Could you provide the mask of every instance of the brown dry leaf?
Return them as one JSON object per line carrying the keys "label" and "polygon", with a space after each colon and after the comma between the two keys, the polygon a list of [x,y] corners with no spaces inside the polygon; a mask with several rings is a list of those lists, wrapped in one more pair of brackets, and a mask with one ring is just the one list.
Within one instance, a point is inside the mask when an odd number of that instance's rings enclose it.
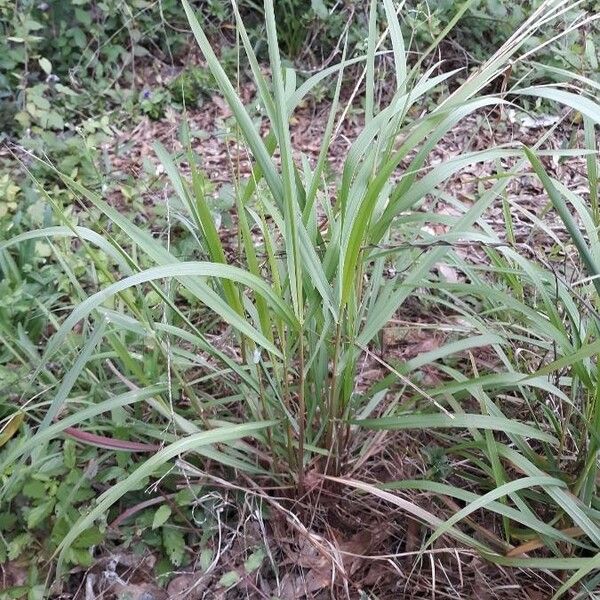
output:
{"label": "brown dry leaf", "polygon": [[363,578],[361,582],[362,586],[366,587],[370,587],[374,586],[378,584],[383,580],[389,578],[389,570],[384,563],[380,562],[375,562],[369,566],[367,572]]}
{"label": "brown dry leaf", "polygon": [[233,116],[228,104],[218,95],[212,95],[212,101],[219,109],[220,116],[223,118],[227,118]]}
{"label": "brown dry leaf", "polygon": [[299,545],[297,557],[295,562],[296,566],[309,570],[295,576],[288,572],[283,578],[280,591],[280,597],[293,600],[299,599],[330,586],[332,580],[333,570],[333,564],[332,559],[321,552],[308,539],[303,539]]}
{"label": "brown dry leaf", "polygon": [[547,596],[545,594],[543,591],[536,589],[526,589],[525,592],[526,595],[529,600],[545,600]]}
{"label": "brown dry leaf", "polygon": [[110,590],[115,595],[118,600],[166,600],[170,597],[164,590],[150,583],[136,584],[126,583],[128,584],[115,583]]}
{"label": "brown dry leaf", "polygon": [[184,598],[187,600],[199,600],[201,597],[206,587],[205,583],[200,581],[200,576],[197,574],[190,573],[180,575],[171,580],[167,587],[167,592],[169,599]]}
{"label": "brown dry leaf", "polygon": [[417,356],[417,355],[435,350],[439,348],[442,340],[436,336],[432,336],[423,339],[423,340],[410,346],[407,350],[407,354],[413,357]]}
{"label": "brown dry leaf", "polygon": [[408,553],[417,551],[421,545],[421,541],[420,537],[421,526],[419,522],[413,519],[407,519],[407,527],[405,537],[405,546],[404,551]]}
{"label": "brown dry leaf", "polygon": [[320,568],[323,564],[323,560],[327,561],[313,544],[309,540],[303,539],[297,544],[297,549],[290,556],[292,557],[282,562],[283,565],[293,564],[306,569]]}
{"label": "brown dry leaf", "polygon": [[16,561],[10,561],[2,565],[1,566],[0,590],[15,587],[19,587],[25,585],[27,581],[27,564]]}
{"label": "brown dry leaf", "polygon": [[424,370],[422,384],[425,389],[429,388],[433,388],[439,386],[443,382],[443,378],[439,376],[439,374],[426,367]]}
{"label": "brown dry leaf", "polygon": [[383,537],[387,537],[387,533],[385,527],[371,530],[367,529],[360,531],[347,540],[340,543],[339,548],[342,557],[343,565],[347,575],[352,575],[361,567],[367,558],[363,558],[369,555],[373,548],[381,543]]}
{"label": "brown dry leaf", "polygon": [[[303,566],[312,562],[312,566],[307,573],[292,577],[289,573],[284,577],[280,591],[281,597],[292,600],[303,598],[315,592],[326,589],[333,584],[358,572],[365,564],[369,563],[368,555],[386,539],[389,534],[386,528],[381,526],[374,526],[362,530],[347,539],[343,539],[341,532],[334,532],[333,537],[342,563],[343,573],[334,573],[334,569],[339,569],[339,566],[335,566],[333,558],[319,554],[315,557],[315,550],[301,553],[297,565]],[[379,578],[380,573],[374,573],[373,576]]]}
{"label": "brown dry leaf", "polygon": [[481,600],[490,600],[489,588],[486,584],[485,579],[483,575],[477,565],[475,565],[474,570],[474,577],[472,585],[473,587],[472,593],[478,598],[481,598]]}
{"label": "brown dry leaf", "polygon": [[287,598],[294,600],[299,599],[306,595],[304,583],[304,579],[299,576],[293,577],[290,572],[287,572],[282,579],[278,593],[278,597]]}
{"label": "brown dry leaf", "polygon": [[451,283],[459,283],[459,277],[458,273],[456,269],[448,265],[441,263],[437,263],[436,267],[441,278],[443,278],[446,282]]}
{"label": "brown dry leaf", "polygon": [[401,327],[387,326],[383,331],[383,343],[384,347],[396,346],[397,345],[405,340],[407,336],[406,330]]}
{"label": "brown dry leaf", "polygon": [[288,600],[297,600],[307,597],[312,597],[308,595],[324,589],[330,586],[332,579],[331,565],[329,568],[325,567],[318,569],[312,569],[306,574],[302,574],[297,576],[293,576],[288,571],[282,580],[279,596]]}

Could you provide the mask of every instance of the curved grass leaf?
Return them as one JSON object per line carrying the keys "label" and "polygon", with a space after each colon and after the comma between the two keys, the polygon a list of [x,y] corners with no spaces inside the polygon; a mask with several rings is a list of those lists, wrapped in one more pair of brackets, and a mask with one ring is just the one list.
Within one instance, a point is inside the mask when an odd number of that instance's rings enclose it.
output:
{"label": "curved grass leaf", "polygon": [[[344,485],[358,489],[378,497],[396,506],[417,518],[423,524],[428,527],[437,527],[443,525],[443,520],[426,510],[413,503],[370,484],[352,479],[324,476],[324,478],[338,483]],[[469,547],[492,554],[488,547],[482,543],[454,528],[450,528],[447,533],[452,537],[465,544]]]}
{"label": "curved grass leaf", "polygon": [[233,425],[188,436],[165,447],[143,463],[126,478],[113,486],[99,497],[95,507],[77,521],[71,528],[60,544],[57,550],[59,554],[57,565],[57,574],[60,575],[66,552],[76,539],[114,504],[122,498],[125,494],[133,489],[145,478],[150,476],[160,467],[172,459],[187,452],[204,446],[229,442],[248,436],[256,435],[260,431],[277,423],[275,422],[262,422],[237,425]]}
{"label": "curved grass leaf", "polygon": [[486,415],[462,413],[464,414],[432,414],[391,416],[372,419],[353,421],[357,424],[368,429],[389,430],[421,429],[423,430],[439,428],[467,428],[499,431],[548,442],[557,445],[558,441],[553,436],[534,427],[518,421],[500,417]]}
{"label": "curved grass leaf", "polygon": [[164,382],[147,387],[134,390],[117,395],[107,400],[79,410],[75,413],[65,417],[43,429],[38,429],[33,435],[5,453],[0,467],[3,471],[21,457],[27,455],[37,447],[42,445],[61,434],[68,427],[75,426],[106,412],[145,400],[166,390],[167,386]]}
{"label": "curved grass leaf", "polygon": [[[534,514],[527,514],[506,504],[492,500],[488,500],[485,505],[486,510],[492,511],[527,527],[538,534],[579,546],[588,547],[557,529],[537,518]],[[383,489],[396,490],[416,490],[428,492],[438,495],[445,495],[469,503],[480,502],[482,496],[455,486],[435,481],[423,480],[404,480],[385,483],[378,486]]]}
{"label": "curved grass leaf", "polygon": [[[269,303],[272,309],[293,327],[297,327],[297,322],[287,306],[278,298],[264,281],[237,267],[205,262],[189,262],[155,267],[136,274],[110,285],[83,301],[68,317],[48,343],[45,355],[50,355],[63,340],[77,322],[86,317],[106,300],[119,292],[139,284],[165,278],[176,278],[183,282],[190,277],[222,277],[246,285],[264,297]],[[236,314],[232,314],[218,297],[219,302],[215,302],[214,298],[200,293],[197,298],[211,308],[231,325],[277,356],[281,356],[279,350],[261,334]]]}
{"label": "curved grass leaf", "polygon": [[425,541],[425,547],[432,545],[436,539],[443,535],[452,527],[472,513],[479,509],[486,508],[489,503],[503,497],[524,489],[529,489],[536,486],[555,486],[566,487],[566,484],[561,480],[548,476],[532,476],[509,482],[501,485],[475,500],[474,500],[453,515],[434,531],[434,533]]}
{"label": "curved grass leaf", "polygon": [[130,274],[132,270],[129,264],[118,250],[100,234],[88,228],[76,226],[71,227],[63,226],[54,226],[22,233],[4,242],[0,242],[0,252],[14,245],[20,244],[25,241],[42,238],[65,237],[74,237],[86,240],[94,244],[114,260],[125,274]]}
{"label": "curved grass leaf", "polygon": [[[554,207],[560,216],[571,237],[590,276],[593,277],[592,281],[598,293],[600,294],[600,266],[596,263],[578,226],[570,212],[564,200],[550,179],[538,157],[528,148],[524,148],[525,153],[532,165],[534,170],[540,179],[550,198]],[[598,113],[598,118],[600,118],[600,107],[597,107]]]}

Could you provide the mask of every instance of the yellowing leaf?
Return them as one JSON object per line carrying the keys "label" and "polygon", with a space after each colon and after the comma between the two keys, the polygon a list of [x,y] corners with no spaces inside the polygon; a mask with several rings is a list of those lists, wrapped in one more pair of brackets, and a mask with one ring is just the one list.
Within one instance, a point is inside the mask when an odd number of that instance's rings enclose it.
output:
{"label": "yellowing leaf", "polygon": [[18,430],[20,426],[24,419],[24,413],[18,412],[11,416],[8,422],[0,432],[0,447],[6,444],[14,435]]}

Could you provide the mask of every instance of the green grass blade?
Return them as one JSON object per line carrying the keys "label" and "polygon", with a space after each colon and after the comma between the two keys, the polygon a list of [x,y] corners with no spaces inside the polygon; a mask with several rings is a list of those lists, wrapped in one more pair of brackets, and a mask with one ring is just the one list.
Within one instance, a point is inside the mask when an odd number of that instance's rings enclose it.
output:
{"label": "green grass blade", "polygon": [[600,215],[598,173],[598,152],[596,138],[596,131],[594,123],[588,118],[584,118],[584,131],[586,147],[592,152],[587,158],[587,174],[589,185],[590,201],[594,223],[596,227],[600,227]]}
{"label": "green grass blade", "polygon": [[[380,498],[400,508],[418,519],[427,527],[440,527],[444,522],[438,517],[415,504],[370,484],[355,480],[344,478],[331,477],[325,476],[326,479],[334,481],[340,484],[355,488]],[[446,533],[469,547],[473,547],[481,551],[485,551],[491,553],[484,544],[465,534],[456,529],[452,528]]]}
{"label": "green grass blade", "polygon": [[39,427],[39,432],[47,428],[57,415],[72,389],[85,367],[96,347],[103,337],[107,324],[105,319],[100,319],[96,325],[92,333],[87,340],[81,352],[73,365],[62,379],[60,386],[47,411],[42,422]]}
{"label": "green grass blade", "polygon": [[39,427],[33,435],[11,450],[4,456],[1,464],[3,471],[21,457],[26,456],[36,448],[46,443],[59,435],[68,427],[75,426],[104,413],[145,400],[166,390],[167,386],[164,382],[147,387],[134,390],[117,395],[107,400],[79,410],[75,413],[62,418],[57,422],[49,425],[43,429]]}
{"label": "green grass blade", "polygon": [[432,351],[422,353],[413,359],[409,360],[403,367],[408,371],[416,370],[437,360],[475,348],[489,346],[506,343],[506,340],[502,336],[495,334],[483,334],[485,335],[476,336],[460,340],[446,344]]}
{"label": "green grass blade", "polygon": [[258,163],[275,198],[280,202],[283,197],[283,190],[282,181],[261,138],[243,104],[222,67],[194,13],[192,8],[187,0],[181,0],[189,22],[191,29],[212,73],[216,80],[241,129],[254,157]]}
{"label": "green grass blade", "polygon": [[406,86],[407,73],[405,47],[401,29],[396,10],[392,0],[384,0],[384,6],[387,20],[390,31],[390,36],[392,44],[394,58],[396,85],[397,89],[400,93],[404,93]]}
{"label": "green grass blade", "polygon": [[367,49],[366,74],[365,105],[365,124],[368,124],[372,119],[375,113],[374,107],[375,87],[375,53],[377,38],[377,33],[376,29],[377,23],[377,0],[371,0],[369,7],[369,17],[368,26]]}
{"label": "green grass blade", "polygon": [[[289,309],[273,292],[270,286],[254,275],[235,266],[203,262],[189,262],[155,267],[133,275],[104,288],[81,303],[64,322],[47,345],[45,356],[51,355],[76,323],[102,304],[105,300],[122,291],[139,284],[165,278],[175,278],[183,282],[188,282],[190,277],[210,277],[225,278],[246,285],[265,298],[276,313],[294,328],[298,326],[296,319]],[[197,298],[212,309],[231,325],[276,356],[281,356],[278,349],[246,321],[229,309],[228,305],[217,296],[209,296],[199,291]]]}
{"label": "green grass blade", "polygon": [[600,124],[600,104],[597,103],[581,94],[572,93],[556,87],[546,86],[535,86],[511,91],[516,94],[532,96],[536,98],[544,98],[570,107],[578,111],[593,123]]}
{"label": "green grass blade", "polygon": [[116,248],[101,235],[88,228],[76,226],[71,227],[63,226],[53,226],[46,228],[24,232],[4,242],[0,242],[0,252],[12,246],[28,240],[43,238],[66,237],[76,237],[90,242],[99,248],[116,262],[123,273],[128,274],[132,272],[130,265]]}
{"label": "green grass blade", "polygon": [[557,591],[552,598],[552,600],[557,600],[586,576],[594,571],[600,570],[600,552],[593,557],[586,560],[586,564],[582,565],[572,576],[567,579],[564,583]]}
{"label": "green grass blade", "polygon": [[[539,519],[533,514],[527,514],[509,505],[490,499],[485,505],[487,509],[523,525],[540,535],[544,535],[554,539],[577,545],[583,545],[572,538]],[[386,483],[381,485],[381,489],[400,490],[417,490],[451,497],[466,503],[479,502],[482,496],[455,486],[435,481],[423,480],[404,480]]]}
{"label": "green grass blade", "polygon": [[525,153],[531,163],[534,170],[540,179],[550,198],[553,205],[568,231],[579,253],[582,260],[588,271],[588,275],[593,276],[593,284],[600,295],[600,268],[596,263],[578,226],[570,212],[564,200],[552,182],[545,170],[542,163],[532,150],[528,148],[524,148]]}
{"label": "green grass blade", "polygon": [[279,142],[283,188],[282,204],[285,229],[286,259],[288,266],[288,274],[293,308],[297,317],[302,320],[301,312],[303,308],[302,293],[302,265],[300,256],[299,225],[300,208],[298,200],[288,119],[285,90],[275,22],[275,12],[272,0],[265,0],[265,11],[268,46],[274,91],[275,109],[275,131]]}
{"label": "green grass blade", "polygon": [[450,428],[467,428],[493,430],[523,436],[548,442],[557,445],[557,441],[553,436],[534,427],[514,420],[494,416],[464,413],[466,414],[429,414],[392,416],[356,421],[357,424],[368,429],[389,430]]}
{"label": "green grass blade", "polygon": [[454,514],[440,526],[433,533],[426,541],[424,545],[426,547],[430,546],[441,536],[460,521],[477,510],[485,508],[491,502],[518,491],[531,488],[537,486],[555,486],[566,487],[566,484],[561,480],[548,476],[535,476],[531,477],[526,477],[500,485],[493,490],[473,501],[463,508]]}

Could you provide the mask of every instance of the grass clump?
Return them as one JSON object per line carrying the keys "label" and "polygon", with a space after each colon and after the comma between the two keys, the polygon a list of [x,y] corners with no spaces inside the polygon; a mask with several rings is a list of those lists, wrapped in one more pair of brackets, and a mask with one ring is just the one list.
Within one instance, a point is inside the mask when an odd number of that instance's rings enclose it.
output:
{"label": "grass clump", "polygon": [[[132,462],[123,478],[106,488],[92,510],[73,520],[59,544],[59,568],[80,539],[125,496],[152,478],[173,476],[173,461],[182,472],[201,472],[216,463],[251,480],[281,487],[289,497],[317,500],[319,489],[360,490],[406,512],[433,532],[423,540],[423,552],[444,534],[499,565],[573,572],[557,589],[557,597],[579,582],[594,590],[600,545],[597,488],[598,422],[596,272],[600,259],[597,208],[549,176],[542,161],[583,157],[589,170],[590,196],[597,199],[594,134],[600,111],[592,97],[593,83],[580,78],[577,90],[567,86],[512,88],[502,95],[489,94],[490,84],[503,77],[537,31],[564,13],[569,3],[546,0],[484,64],[468,76],[425,61],[462,15],[460,10],[416,64],[409,66],[396,5],[390,0],[371,3],[366,56],[340,61],[297,86],[295,71],[281,65],[273,0],[264,2],[270,77],[261,70],[240,15],[235,11],[237,30],[258,92],[258,115],[245,106],[214,52],[191,6],[182,0],[195,38],[234,118],[238,141],[252,159],[252,175],[233,180],[240,261],[233,265],[206,198],[206,184],[188,138],[180,155],[174,157],[159,143],[154,146],[175,195],[175,215],[197,241],[193,256],[175,256],[170,246],[143,230],[96,194],[62,173],[62,181],[104,220],[102,234],[66,220],[63,226],[27,232],[3,245],[2,250],[27,239],[76,238],[107,283],[93,293],[84,288],[65,319],[53,319],[55,330],[40,355],[32,354],[32,381],[43,382],[42,400],[31,399],[4,420],[10,431],[15,418],[36,422],[36,429],[9,441],[2,459],[6,491],[18,484],[10,469],[24,459],[33,471],[48,461],[43,449],[65,431],[85,443],[135,453],[138,443],[160,447],[149,459]],[[475,113],[501,109],[520,98],[556,102],[582,115],[587,133],[584,149],[547,149],[543,135],[532,149],[515,144],[462,152],[441,164],[434,161],[433,148],[457,123]],[[511,237],[511,207],[504,211],[509,239],[500,239],[483,216],[531,168],[539,178],[579,252],[587,275],[576,294],[571,284],[531,258]],[[383,443],[401,429],[430,436],[453,467],[447,478],[438,455],[437,478],[378,481],[355,479],[355,465],[375,460]],[[378,344],[384,328],[416,298],[460,325],[442,345],[401,363],[379,353]],[[349,106],[340,101],[345,69],[356,64],[364,65],[364,125],[347,152],[339,182],[333,186],[324,178],[329,148]],[[327,77],[335,82],[334,98],[315,162],[293,149],[289,121],[299,104]],[[470,205],[453,196],[444,185],[464,168],[490,163],[496,168]],[[445,519],[394,491],[417,489],[465,503]],[[376,63],[385,52],[394,62],[393,92],[382,106],[379,101]],[[385,370],[381,380],[368,387],[357,384],[365,361]],[[483,541],[472,516],[481,509],[499,520]],[[128,439],[114,444],[109,415],[129,424]],[[459,251],[467,244],[486,249],[485,269]],[[454,207],[453,216],[427,215],[426,209],[442,199]],[[461,275],[450,282],[433,272],[443,264]],[[59,356],[66,368],[58,377],[47,366]],[[261,137],[255,121],[257,115],[268,124],[268,135]],[[443,234],[433,236],[424,223],[443,224]],[[432,384],[419,376],[427,368],[438,374]],[[377,23],[379,3],[385,14],[385,27]],[[105,432],[93,437],[84,427]]]}

